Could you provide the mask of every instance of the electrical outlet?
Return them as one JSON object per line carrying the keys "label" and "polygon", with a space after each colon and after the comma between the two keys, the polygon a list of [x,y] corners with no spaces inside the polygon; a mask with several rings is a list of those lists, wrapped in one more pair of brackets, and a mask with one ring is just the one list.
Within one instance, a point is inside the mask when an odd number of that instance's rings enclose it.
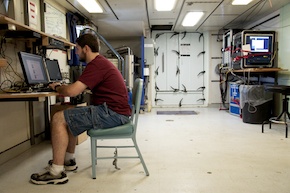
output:
{"label": "electrical outlet", "polygon": [[0,67],[6,67],[7,65],[7,60],[3,58],[0,58]]}

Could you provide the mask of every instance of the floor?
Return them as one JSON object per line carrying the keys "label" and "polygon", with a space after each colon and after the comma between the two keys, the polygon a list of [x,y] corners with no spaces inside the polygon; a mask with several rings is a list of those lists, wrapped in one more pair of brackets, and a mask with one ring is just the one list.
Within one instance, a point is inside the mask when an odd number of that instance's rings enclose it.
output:
{"label": "floor", "polygon": [[[175,193],[290,193],[290,139],[285,137],[285,126],[275,124],[270,131],[266,125],[265,133],[261,134],[261,125],[243,123],[241,119],[217,108],[191,108],[196,111],[198,115],[156,115],[156,109],[152,109],[151,113],[146,112],[140,115],[137,139],[150,174],[147,178],[138,160],[119,160],[118,165],[122,170],[116,170],[112,165],[112,160],[98,161],[97,170],[97,179],[93,180],[91,176],[90,145],[89,140],[77,146],[76,158],[79,168],[76,173],[68,172],[69,182],[64,185],[34,185],[29,182],[31,173],[42,171],[51,157],[50,141],[46,141],[30,149],[7,163],[0,165],[0,193],[14,192],[18,193],[50,193],[54,192],[71,193]],[[114,153],[106,149],[99,154]],[[107,140],[101,143],[109,143]],[[128,140],[121,143],[129,143]]]}

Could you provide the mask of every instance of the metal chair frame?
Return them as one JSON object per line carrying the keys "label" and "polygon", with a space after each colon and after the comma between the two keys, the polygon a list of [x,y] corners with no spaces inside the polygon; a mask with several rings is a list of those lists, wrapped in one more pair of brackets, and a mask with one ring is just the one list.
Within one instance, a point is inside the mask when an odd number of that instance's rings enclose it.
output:
{"label": "metal chair frame", "polygon": [[[97,160],[102,159],[114,159],[113,164],[116,169],[121,169],[117,165],[117,160],[120,159],[138,158],[141,162],[145,172],[147,176],[149,176],[149,172],[147,168],[143,158],[140,150],[137,144],[136,136],[138,120],[142,95],[143,83],[143,79],[137,78],[134,83],[132,96],[132,112],[129,123],[119,126],[111,128],[95,130],[91,129],[86,132],[91,137],[91,149],[92,171],[92,178],[96,180],[96,168]],[[109,139],[111,140],[116,139],[132,139],[133,145],[126,146],[122,145],[118,146],[97,146],[97,140],[106,140]],[[110,157],[97,157],[97,148],[114,148],[115,150],[114,155]],[[118,148],[135,148],[136,152],[137,152],[137,156],[118,156]]]}

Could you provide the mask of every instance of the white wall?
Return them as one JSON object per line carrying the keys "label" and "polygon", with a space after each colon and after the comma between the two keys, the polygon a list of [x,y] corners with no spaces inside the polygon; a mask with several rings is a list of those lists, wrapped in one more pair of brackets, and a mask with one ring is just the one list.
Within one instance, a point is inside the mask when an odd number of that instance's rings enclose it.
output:
{"label": "white wall", "polygon": [[288,5],[282,8],[280,14],[280,24],[278,30],[279,35],[278,38],[278,44],[279,48],[278,57],[278,66],[281,68],[286,69],[289,71],[287,72],[280,72],[278,76],[278,82],[279,84],[290,85],[290,45],[290,35],[289,37],[290,31],[290,4],[288,4]]}
{"label": "white wall", "polygon": [[216,72],[216,66],[222,63],[222,58],[221,60],[222,54],[221,50],[222,48],[222,42],[218,40],[218,36],[220,36],[217,31],[211,31],[210,33],[209,31],[209,36],[208,55],[208,93],[209,91],[208,96],[207,101],[208,99],[208,104],[217,104],[221,103],[221,98],[220,87],[219,76]]}
{"label": "white wall", "polygon": [[[0,136],[0,164],[8,160],[29,148],[30,148],[30,136],[28,102],[0,102],[0,133],[3,133]],[[24,51],[25,47],[25,41],[17,39],[7,39],[6,42],[5,54],[12,68],[0,68],[0,83],[3,83],[1,89],[11,85],[7,80],[14,82],[20,81],[24,81],[22,70],[18,58],[17,53],[20,51]],[[44,106],[43,102],[33,102],[34,106],[34,116],[35,134],[39,134],[45,130],[44,112]],[[60,65],[62,72],[68,72],[69,68],[66,61],[67,57],[65,52],[57,50],[48,50],[47,54],[50,59],[57,59],[60,61]],[[15,20],[24,24],[24,0],[14,0]],[[33,26],[40,31],[41,28],[40,13],[38,12],[37,16],[37,26]],[[65,10],[58,4],[51,0],[46,0],[50,3],[65,13]],[[40,7],[39,4],[39,0],[32,0],[36,4],[39,12]],[[13,148],[7,152],[6,150],[10,148]],[[35,141],[42,140],[40,138]],[[51,99],[53,104],[54,99]]]}

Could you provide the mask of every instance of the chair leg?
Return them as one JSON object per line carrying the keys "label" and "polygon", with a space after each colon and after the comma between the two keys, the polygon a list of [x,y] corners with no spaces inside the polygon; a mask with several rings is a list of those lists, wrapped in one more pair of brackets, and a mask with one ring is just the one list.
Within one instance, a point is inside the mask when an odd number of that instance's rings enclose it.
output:
{"label": "chair leg", "polygon": [[136,150],[142,164],[145,172],[147,177],[148,175],[149,177],[149,172],[144,161],[141,153],[137,144],[137,142],[135,138],[132,138],[132,140],[134,144]]}
{"label": "chair leg", "polygon": [[95,140],[92,136],[91,139],[91,152],[92,168],[92,178],[95,179],[96,179],[96,138]]}
{"label": "chair leg", "polygon": [[118,148],[116,147],[115,146],[114,159],[112,164],[115,166],[115,169],[120,170],[120,169],[117,165],[118,158],[117,160],[118,156]]}
{"label": "chair leg", "polygon": [[264,124],[268,123],[268,121],[263,121],[262,126],[262,133],[264,133]]}
{"label": "chair leg", "polygon": [[288,138],[288,125],[286,121],[285,123],[286,127],[286,131],[285,138]]}

